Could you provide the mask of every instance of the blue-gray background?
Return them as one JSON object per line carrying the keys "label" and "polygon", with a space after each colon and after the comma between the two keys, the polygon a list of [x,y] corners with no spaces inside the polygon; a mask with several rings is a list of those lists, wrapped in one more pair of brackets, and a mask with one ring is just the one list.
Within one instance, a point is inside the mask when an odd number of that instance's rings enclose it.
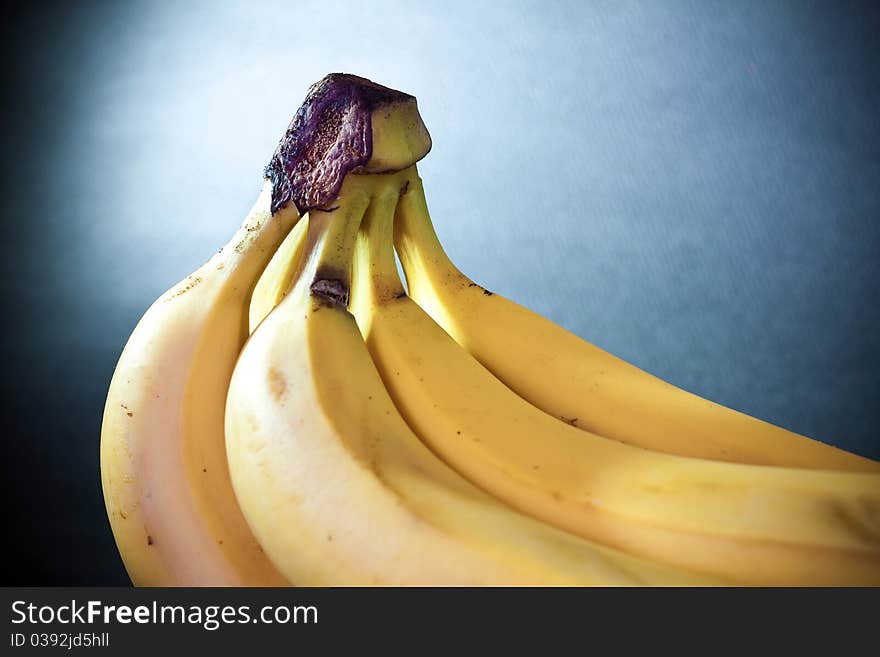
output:
{"label": "blue-gray background", "polygon": [[36,10],[14,5],[6,20],[3,149],[3,373],[6,539],[15,554],[5,562],[2,584],[126,584],[104,515],[97,466],[102,403],[116,358],[140,315],[155,297],[210,256],[231,235],[260,189],[262,168],[310,83],[334,70],[356,73],[416,95],[435,147],[420,166],[439,234],[456,262],[477,281],[548,316],[579,335],[672,382],[722,403],[865,455],[880,458],[878,433],[880,142],[880,12],[856,2],[630,2],[231,2],[73,3]]}

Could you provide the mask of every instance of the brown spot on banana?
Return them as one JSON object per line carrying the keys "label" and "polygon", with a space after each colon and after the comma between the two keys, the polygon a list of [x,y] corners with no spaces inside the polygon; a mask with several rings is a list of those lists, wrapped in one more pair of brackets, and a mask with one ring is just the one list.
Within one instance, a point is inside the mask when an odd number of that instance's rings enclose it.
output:
{"label": "brown spot on banana", "polygon": [[282,373],[272,366],[267,373],[267,380],[270,392],[275,400],[280,402],[282,399],[287,389],[286,381]]}
{"label": "brown spot on banana", "polygon": [[333,278],[323,277],[319,274],[311,284],[310,288],[312,295],[321,301],[327,303],[332,306],[348,307],[349,297],[349,285],[344,279],[336,277]]}

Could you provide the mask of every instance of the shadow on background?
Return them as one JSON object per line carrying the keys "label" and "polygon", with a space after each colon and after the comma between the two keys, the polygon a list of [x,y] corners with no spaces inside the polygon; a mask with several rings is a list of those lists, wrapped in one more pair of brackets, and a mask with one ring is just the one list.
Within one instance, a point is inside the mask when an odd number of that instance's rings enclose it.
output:
{"label": "shadow on background", "polygon": [[104,515],[99,479],[98,444],[104,395],[117,357],[140,315],[157,296],[208,258],[235,229],[259,191],[263,166],[310,83],[332,71],[349,71],[415,94],[436,146],[421,166],[438,232],[455,260],[474,278],[655,374],[716,401],[868,456],[879,459],[880,283],[880,10],[869,3],[759,2],[494,3],[324,2],[71,3],[38,10],[13,7],[5,20],[3,123],[3,380],[7,557],[1,584],[128,584]]}

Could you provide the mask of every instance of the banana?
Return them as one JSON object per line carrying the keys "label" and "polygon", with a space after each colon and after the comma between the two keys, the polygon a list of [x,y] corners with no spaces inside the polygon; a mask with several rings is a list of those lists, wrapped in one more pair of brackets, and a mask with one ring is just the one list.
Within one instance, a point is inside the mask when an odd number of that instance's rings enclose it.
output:
{"label": "banana", "polygon": [[229,477],[225,451],[223,422],[227,387],[236,360],[246,338],[250,293],[263,268],[299,216],[292,206],[270,213],[271,185],[267,183],[241,227],[229,242],[203,266],[160,297],[140,320],[124,349],[113,376],[106,401],[101,436],[101,471],[105,503],[113,532],[127,571],[135,585],[182,586],[285,585],[288,581],[273,567],[252,535],[236,502]]}
{"label": "banana", "polygon": [[627,445],[568,425],[544,413],[515,394],[474,359],[407,296],[394,264],[393,227],[395,214],[414,223],[414,212],[425,213],[422,192],[414,166],[401,199],[388,193],[372,201],[357,254],[351,307],[384,383],[404,419],[431,450],[474,483],[523,512],[588,539],[650,559],[748,585],[880,585],[880,475],[736,464],[675,456]]}
{"label": "banana", "polygon": [[[238,233],[215,257],[153,304],[133,332],[115,370],[106,401],[101,440],[101,471],[105,503],[115,539],[132,581],[137,585],[282,585],[288,583],[264,555],[237,506],[228,473],[223,426],[227,388],[236,359],[249,333],[249,301],[258,276],[301,214],[334,198],[347,172],[408,166],[431,149],[430,137],[419,117],[415,98],[351,75],[331,74],[312,86],[267,166],[264,189]],[[286,248],[301,250],[306,226],[291,235]],[[260,288],[258,298],[273,292]]]}
{"label": "banana", "polygon": [[[592,544],[514,512],[462,479],[433,455],[407,427],[388,396],[346,303],[350,287],[350,267],[361,216],[393,204],[409,173],[381,175],[350,175],[345,178],[333,212],[313,211],[308,215],[311,249],[295,287],[285,296],[281,285],[266,286],[277,291],[280,303],[262,320],[244,348],[230,382],[226,413],[227,455],[236,496],[255,535],[277,568],[292,582],[304,585],[506,585],[510,584],[677,585],[718,584],[724,581],[656,564]],[[269,266],[267,275],[285,268]]]}
{"label": "banana", "polygon": [[251,296],[249,307],[249,333],[253,333],[259,324],[281,300],[299,277],[299,269],[302,264],[303,256],[307,249],[308,221],[309,214],[305,214],[285,238],[260,276]]}
{"label": "banana", "polygon": [[420,178],[414,180],[411,192],[402,202],[396,226],[396,245],[411,297],[462,346],[517,394],[554,417],[585,430],[637,446],[683,456],[762,465],[869,472],[880,472],[880,462],[861,457],[716,404],[665,382],[595,346],[541,316],[478,285],[457,269],[443,250],[431,223]]}
{"label": "banana", "polygon": [[[416,164],[432,146],[413,97],[348,74],[333,74],[313,85],[266,168],[264,188],[241,228],[218,254],[150,306],[120,356],[108,393],[101,436],[101,474],[108,516],[127,570],[137,585],[513,585],[880,585],[880,465],[707,402],[653,378],[466,279],[445,256],[431,225]],[[393,260],[396,241],[413,298],[408,297]]]}

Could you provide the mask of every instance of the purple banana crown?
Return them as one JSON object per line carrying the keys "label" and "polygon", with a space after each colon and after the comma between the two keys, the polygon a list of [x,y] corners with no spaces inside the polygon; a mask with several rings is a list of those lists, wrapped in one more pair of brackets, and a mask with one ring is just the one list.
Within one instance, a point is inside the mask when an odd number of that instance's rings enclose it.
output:
{"label": "purple banana crown", "polygon": [[265,170],[265,174],[272,184],[271,209],[274,213],[292,201],[300,214],[329,205],[338,195],[345,175],[364,167],[373,155],[371,115],[377,108],[413,98],[409,95],[374,83],[369,80],[349,74],[333,73],[311,86],[306,98],[298,110]]}

